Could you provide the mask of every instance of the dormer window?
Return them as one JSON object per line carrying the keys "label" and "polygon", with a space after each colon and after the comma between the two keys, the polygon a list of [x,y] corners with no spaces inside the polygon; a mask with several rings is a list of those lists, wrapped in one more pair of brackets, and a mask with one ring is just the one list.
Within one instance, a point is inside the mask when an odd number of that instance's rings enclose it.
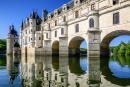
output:
{"label": "dormer window", "polygon": [[91,10],[95,10],[95,4],[92,4],[91,6]]}
{"label": "dormer window", "polygon": [[120,3],[119,2],[119,0],[113,0],[113,5]]}
{"label": "dormer window", "polygon": [[67,4],[64,4],[62,7],[63,12],[67,10]]}

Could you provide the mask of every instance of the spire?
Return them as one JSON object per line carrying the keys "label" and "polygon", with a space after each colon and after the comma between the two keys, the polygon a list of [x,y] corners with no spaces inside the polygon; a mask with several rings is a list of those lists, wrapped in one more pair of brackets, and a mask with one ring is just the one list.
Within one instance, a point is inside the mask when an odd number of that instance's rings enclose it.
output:
{"label": "spire", "polygon": [[14,25],[12,23],[12,30],[14,30]]}
{"label": "spire", "polygon": [[11,32],[11,26],[9,26],[9,35]]}
{"label": "spire", "polygon": [[34,13],[34,9],[33,7],[33,11]]}
{"label": "spire", "polygon": [[21,27],[23,27],[23,19],[22,22]]}
{"label": "spire", "polygon": [[32,17],[33,18],[35,18],[34,10],[33,8]]}

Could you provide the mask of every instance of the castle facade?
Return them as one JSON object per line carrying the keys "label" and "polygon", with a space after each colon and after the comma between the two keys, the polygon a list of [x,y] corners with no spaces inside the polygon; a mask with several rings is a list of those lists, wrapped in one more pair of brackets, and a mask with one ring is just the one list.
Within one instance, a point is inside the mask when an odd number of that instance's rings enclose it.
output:
{"label": "castle facade", "polygon": [[75,55],[79,54],[80,48],[80,44],[86,39],[88,52],[87,53],[89,57],[98,57],[108,55],[109,49],[109,43],[116,37],[123,35],[130,35],[130,1],[128,0],[73,0],[59,8],[54,10],[54,12],[50,13],[49,14],[47,10],[42,10],[42,18],[39,17],[37,13],[33,11],[29,16],[29,18],[26,18],[26,22],[22,22],[20,29],[20,43],[22,50],[22,54],[41,55],[45,54],[48,55],[60,55],[62,56]]}

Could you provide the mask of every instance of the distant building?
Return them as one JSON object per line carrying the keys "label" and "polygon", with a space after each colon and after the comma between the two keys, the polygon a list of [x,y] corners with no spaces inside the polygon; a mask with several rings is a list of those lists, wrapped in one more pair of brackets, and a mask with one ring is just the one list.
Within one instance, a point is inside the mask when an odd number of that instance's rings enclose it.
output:
{"label": "distant building", "polygon": [[7,45],[7,48],[6,46],[7,50],[6,49],[7,52],[5,53],[10,54],[14,53],[13,52],[13,48],[15,43],[17,42],[18,44],[18,34],[16,30],[14,29],[14,25],[11,26],[13,27],[9,26],[9,32],[7,36],[6,37],[7,43],[6,41]]}

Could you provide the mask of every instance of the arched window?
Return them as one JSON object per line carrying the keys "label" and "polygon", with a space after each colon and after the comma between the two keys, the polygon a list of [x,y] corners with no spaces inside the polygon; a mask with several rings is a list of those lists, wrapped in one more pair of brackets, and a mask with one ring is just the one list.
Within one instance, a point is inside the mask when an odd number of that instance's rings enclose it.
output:
{"label": "arched window", "polygon": [[90,19],[90,28],[94,27],[94,19]]}
{"label": "arched window", "polygon": [[79,32],[79,24],[77,24],[76,27],[76,32]]}
{"label": "arched window", "polygon": [[65,34],[64,33],[64,29],[62,27],[61,31],[61,35]]}

